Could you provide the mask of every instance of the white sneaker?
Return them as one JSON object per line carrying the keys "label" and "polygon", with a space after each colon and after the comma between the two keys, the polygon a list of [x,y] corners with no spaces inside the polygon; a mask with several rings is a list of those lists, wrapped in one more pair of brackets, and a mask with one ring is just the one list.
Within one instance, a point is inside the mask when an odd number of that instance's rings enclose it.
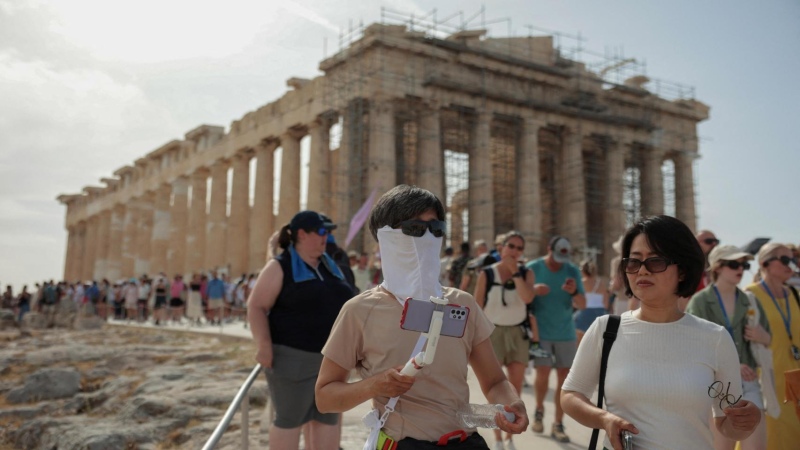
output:
{"label": "white sneaker", "polygon": [[516,450],[516,448],[512,440],[510,439],[506,441],[505,448],[507,450]]}
{"label": "white sneaker", "polygon": [[495,442],[494,450],[505,450],[505,448],[502,440],[499,440]]}

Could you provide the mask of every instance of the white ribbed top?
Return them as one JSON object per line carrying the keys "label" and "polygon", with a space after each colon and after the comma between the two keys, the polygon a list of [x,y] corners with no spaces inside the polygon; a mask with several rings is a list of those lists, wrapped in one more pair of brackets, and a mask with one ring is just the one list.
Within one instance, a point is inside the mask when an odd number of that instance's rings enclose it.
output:
{"label": "white ribbed top", "polygon": [[[619,333],[610,353],[605,388],[605,409],[633,423],[641,433],[634,436],[634,449],[713,449],[713,439],[709,427],[709,412],[713,405],[714,416],[723,416],[718,401],[708,396],[709,387],[716,381],[722,381],[726,389],[730,381],[729,393],[738,398],[742,393],[739,361],[733,341],[723,327],[687,314],[678,321],[664,324],[645,322],[634,318],[631,311],[622,315]],[[592,324],[582,341],[563,389],[579,392],[591,399],[598,385],[603,333],[609,317],[604,315]],[[604,445],[611,448],[607,438]]]}

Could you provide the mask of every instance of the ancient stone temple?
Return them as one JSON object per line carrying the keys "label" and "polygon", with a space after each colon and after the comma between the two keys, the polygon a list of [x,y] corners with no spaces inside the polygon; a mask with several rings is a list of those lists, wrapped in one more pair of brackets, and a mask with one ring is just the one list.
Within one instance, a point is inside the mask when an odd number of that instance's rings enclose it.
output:
{"label": "ancient stone temple", "polygon": [[[401,24],[374,24],[359,30],[335,54],[319,63],[323,75],[312,79],[291,78],[287,83],[290,89],[279,99],[244,115],[226,130],[220,126],[201,125],[100,180],[104,187],[87,186],[79,193],[57,197],[66,206],[67,250],[64,279],[118,278],[163,272],[170,275],[219,268],[236,275],[259,270],[264,265],[269,236],[302,208],[324,212],[340,225],[335,237],[342,244],[351,218],[374,189],[381,193],[400,183],[415,184],[435,192],[448,205],[449,245],[480,238],[491,242],[495,235],[515,228],[527,235],[526,255],[543,254],[547,240],[556,232],[571,238],[577,257],[596,256],[601,268],[606,268],[612,245],[630,221],[641,215],[668,212],[695,228],[693,161],[698,157],[697,123],[708,118],[709,107],[694,99],[692,90],[634,75],[614,80],[632,60],[610,59],[603,65],[569,57],[553,36],[489,38],[483,29],[462,29],[443,35]],[[374,242],[363,230],[349,248],[373,250]],[[301,140],[309,136],[307,175],[301,175]],[[279,181],[272,175],[279,166]]]}

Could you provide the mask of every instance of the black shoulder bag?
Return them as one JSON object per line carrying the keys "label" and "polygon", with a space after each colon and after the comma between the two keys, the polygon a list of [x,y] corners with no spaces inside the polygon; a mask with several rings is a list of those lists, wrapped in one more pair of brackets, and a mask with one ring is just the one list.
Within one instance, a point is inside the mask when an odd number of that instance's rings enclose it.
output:
{"label": "black shoulder bag", "polygon": [[[601,360],[597,407],[603,409],[604,387],[608,359],[612,345],[616,339],[621,320],[620,315],[610,315],[607,324],[606,329],[603,335],[603,346]],[[599,436],[599,429],[593,429],[593,430],[588,450],[595,450]]]}

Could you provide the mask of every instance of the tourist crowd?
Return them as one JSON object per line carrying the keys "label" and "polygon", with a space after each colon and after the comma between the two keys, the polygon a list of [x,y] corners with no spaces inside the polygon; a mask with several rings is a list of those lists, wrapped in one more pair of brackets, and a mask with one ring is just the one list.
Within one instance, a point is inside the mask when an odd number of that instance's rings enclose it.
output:
{"label": "tourist crowd", "polygon": [[[61,302],[75,302],[103,318],[199,325],[248,317],[277,414],[270,437],[286,448],[295,448],[302,428],[311,449],[337,448],[339,413],[371,398],[378,412],[394,411],[390,398],[404,395],[403,420],[376,416],[385,448],[429,448],[419,443],[456,441],[438,433],[456,426],[448,415],[452,406],[465,400],[461,369],[471,362],[489,401],[504,404],[514,421],[497,416],[494,450],[515,449],[513,435],[529,425],[527,411],[520,399],[525,370],[533,369],[535,402],[529,427],[536,433],[545,432],[544,402],[552,369],[557,373],[550,436],[563,444],[570,441],[563,420],[565,412],[584,425],[607,431],[606,448],[622,449],[622,432],[631,433],[638,448],[700,448],[733,449],[739,440],[743,449],[791,449],[800,441],[800,424],[794,405],[781,403],[791,370],[800,368],[800,277],[797,246],[772,243],[747,249],[726,245],[710,230],[691,231],[679,220],[663,215],[640,220],[613,245],[616,255],[609,255],[609,274],[600,274],[594,257],[575,264],[572,243],[564,236],[552,236],[541,256],[525,260],[525,236],[512,230],[497,236],[491,247],[486,241],[460,244],[458,255],[449,247],[439,254],[445,227],[443,210],[436,196],[417,188],[398,186],[381,199],[370,217],[370,229],[382,252],[343,252],[330,233],[336,227],[329,218],[312,211],[300,212],[272,238],[269,262],[260,274],[244,274],[235,280],[219,272],[195,273],[187,281],[180,275],[83,282],[42,282],[15,294],[9,285],[2,296],[2,308],[14,310],[19,321],[30,311],[45,311]],[[399,371],[413,346],[409,336],[388,331],[403,312],[403,300],[420,295],[437,296],[477,310],[460,340],[443,339],[451,369],[432,368],[445,382],[410,376]],[[597,386],[603,342],[616,315],[620,317],[616,354],[612,346],[605,385],[606,410],[595,407],[589,399]],[[708,381],[698,366],[714,368],[706,399],[685,393]],[[454,448],[487,448],[484,439],[465,433]],[[756,262],[752,283],[743,280],[752,260]],[[348,382],[352,370],[359,371],[361,382]],[[406,205],[408,196],[417,196],[420,204]]]}

